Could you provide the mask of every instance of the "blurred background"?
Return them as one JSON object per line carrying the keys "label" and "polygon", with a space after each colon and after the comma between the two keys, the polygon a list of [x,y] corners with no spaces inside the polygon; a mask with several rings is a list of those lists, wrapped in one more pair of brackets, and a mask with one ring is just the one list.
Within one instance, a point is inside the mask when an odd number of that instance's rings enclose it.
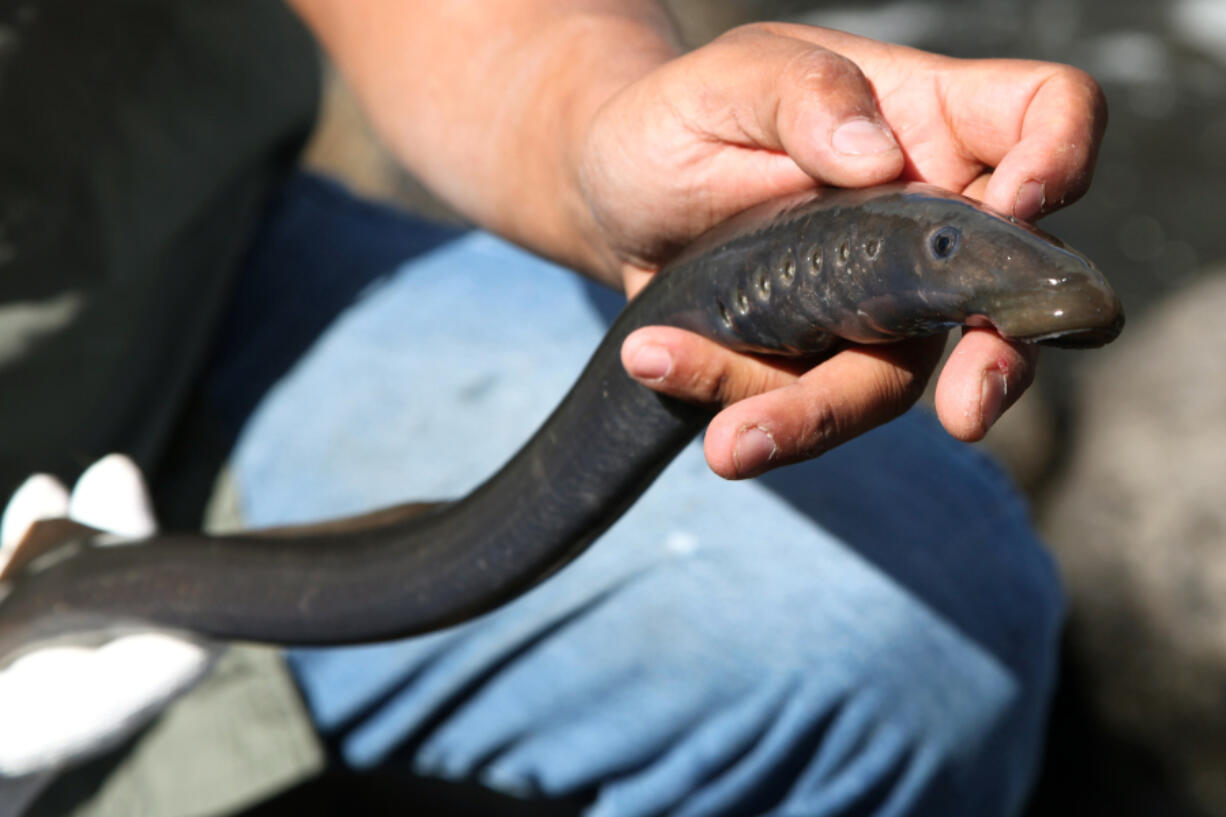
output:
{"label": "blurred background", "polygon": [[[1118,344],[1095,354],[1046,351],[1038,383],[984,443],[1001,458],[1031,497],[1037,522],[1061,562],[1071,602],[1063,681],[1057,698],[1045,770],[1031,814],[1226,816],[1226,363],[1226,0],[902,0],[844,3],[825,2],[673,0],[672,7],[689,44],[699,45],[735,25],[761,18],[802,21],[960,57],[1012,57],[1059,61],[1086,69],[1103,85],[1110,104],[1110,123],[1092,189],[1079,203],[1046,219],[1043,226],[1095,259],[1124,300],[1130,324]],[[306,160],[371,195],[446,218],[444,212],[380,150],[341,83],[329,76],[323,114]]]}

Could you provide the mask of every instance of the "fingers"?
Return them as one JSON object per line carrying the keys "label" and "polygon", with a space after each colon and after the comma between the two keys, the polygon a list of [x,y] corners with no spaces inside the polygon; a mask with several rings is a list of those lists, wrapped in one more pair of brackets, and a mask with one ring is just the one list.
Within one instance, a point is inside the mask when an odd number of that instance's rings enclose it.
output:
{"label": "fingers", "polygon": [[988,329],[967,329],[947,361],[938,380],[935,397],[935,407],[942,424],[951,435],[961,440],[971,442],[981,440],[1001,414],[1017,400],[1033,380],[1037,363],[1038,346],[1006,341]]}
{"label": "fingers", "polygon": [[48,519],[64,518],[127,538],[139,538],[152,535],[157,529],[149,492],[139,469],[127,456],[112,453],[96,462],[81,475],[70,494],[60,481],[48,474],[34,474],[25,481],[12,496],[0,520],[0,569],[9,559],[35,522]]}
{"label": "fingers", "polygon": [[[944,339],[937,337],[877,347],[857,347],[846,350],[804,373],[797,363],[737,354],[699,336],[671,327],[649,327],[630,334],[622,348],[622,361],[631,376],[658,392],[720,410],[707,429],[705,451],[711,469],[727,479],[751,477],[779,466],[814,457],[902,413],[917,400],[941,354]],[[1033,381],[1039,347],[1006,341],[988,329],[967,329],[949,357],[937,383],[935,405],[939,419],[952,437],[969,442],[980,440]]]}
{"label": "fingers", "polygon": [[1097,83],[1088,74],[1069,66],[1021,60],[946,60],[934,76],[939,111],[948,134],[948,147],[941,149],[936,138],[911,153],[916,175],[981,200],[998,211],[1031,221],[1078,199],[1088,187],[1107,118],[1106,101]]}
{"label": "fingers", "polygon": [[919,398],[944,345],[940,337],[935,337],[877,348],[857,347],[845,350],[807,372],[788,386],[747,398],[724,409],[709,424],[703,448],[709,465],[716,474],[730,479],[755,476],[776,467],[814,457],[901,414]]}
{"label": "fingers", "polygon": [[[66,641],[35,645],[0,671],[0,777],[33,774],[88,757],[109,748],[153,717],[167,702],[193,685],[210,665],[210,649],[183,638],[161,633],[120,633],[102,644],[74,645]],[[152,534],[155,522],[140,469],[126,456],[112,454],[98,461],[81,476],[71,493],[55,478],[44,474],[33,475],[13,494],[0,525],[0,570],[25,538],[30,526],[43,519],[68,519],[129,537]]]}
{"label": "fingers", "polygon": [[94,463],[81,475],[72,491],[68,514],[73,521],[129,538],[139,538],[149,536],[156,532],[156,522],[148,489],[138,466],[129,458],[121,454],[111,454]]}
{"label": "fingers", "polygon": [[752,395],[790,385],[797,380],[803,368],[785,358],[760,358],[735,353],[716,343],[693,333],[670,327],[660,326],[641,329],[628,336],[621,349],[622,364],[633,378],[659,392],[693,403],[718,409]]}
{"label": "fingers", "polygon": [[[965,149],[993,170],[978,196],[995,209],[1030,221],[1079,198],[1089,185],[1098,148],[1107,120],[1106,103],[1100,88],[1088,74],[1066,65],[1001,60],[960,66],[961,73],[947,85],[946,109]],[[989,115],[997,116],[995,127],[990,124]],[[978,78],[968,72],[979,71]]]}
{"label": "fingers", "polygon": [[1027,60],[957,60],[826,29],[801,26],[774,26],[776,30],[843,54],[861,66],[874,84],[882,112],[901,137],[908,164],[907,175],[976,197],[997,210],[1029,221],[1074,201],[1088,188],[1097,152],[1107,121],[1107,108],[1102,91],[1090,75],[1071,66]]}
{"label": "fingers", "polygon": [[689,401],[724,407],[709,424],[704,445],[711,470],[728,479],[751,477],[785,464],[811,458],[902,413],[917,400],[943,348],[940,337],[879,347],[846,349],[802,375],[777,362],[733,353],[705,339],[677,329],[650,327],[631,334],[623,346],[623,361],[631,375],[655,390]]}

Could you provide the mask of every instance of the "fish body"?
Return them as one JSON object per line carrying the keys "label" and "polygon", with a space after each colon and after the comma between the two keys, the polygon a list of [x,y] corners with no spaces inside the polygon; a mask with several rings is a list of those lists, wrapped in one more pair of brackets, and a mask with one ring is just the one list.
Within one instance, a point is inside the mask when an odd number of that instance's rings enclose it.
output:
{"label": "fish body", "polygon": [[923,185],[899,184],[863,190],[824,190],[752,208],[707,232],[664,268],[621,313],[574,386],[543,426],[501,470],[467,496],[435,507],[383,514],[345,525],[215,537],[194,533],[166,534],[120,543],[96,531],[74,528],[14,558],[0,577],[0,670],[17,656],[66,637],[104,639],[118,632],[157,630],[281,644],[334,644],[364,642],[422,633],[472,618],[515,597],[564,566],[621,515],[711,416],[709,410],[657,394],[630,379],[620,364],[620,346],[630,331],[659,323],[695,331],[734,349],[819,359],[847,343],[883,343],[934,333],[959,324],[992,326],[1009,339],[1087,346],[1108,342],[1123,325],[1119,301],[1091,262],[1051,237],[958,196]]}
{"label": "fish body", "polygon": [[861,344],[888,342],[934,333],[959,325],[990,325],[1006,338],[1057,345],[1092,346],[1110,342],[1122,329],[1123,311],[1117,296],[1088,258],[1035,227],[994,212],[969,199],[926,185],[913,183],[805,194],[751,209],[707,232],[677,258],[655,284],[698,293],[689,312],[670,321],[711,337],[732,348],[771,354],[812,355],[835,338]]}

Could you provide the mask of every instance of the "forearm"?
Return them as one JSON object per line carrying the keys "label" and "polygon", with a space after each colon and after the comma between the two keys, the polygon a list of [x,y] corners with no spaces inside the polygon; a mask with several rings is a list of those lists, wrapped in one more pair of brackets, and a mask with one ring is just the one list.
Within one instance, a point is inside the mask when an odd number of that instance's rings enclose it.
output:
{"label": "forearm", "polygon": [[316,33],[362,101],[382,138],[399,159],[443,198],[479,224],[557,260],[619,286],[618,264],[601,241],[579,187],[577,153],[594,113],[611,95],[677,54],[679,48],[668,18],[657,3],[644,0],[483,0],[434,3],[399,0],[289,0]]}

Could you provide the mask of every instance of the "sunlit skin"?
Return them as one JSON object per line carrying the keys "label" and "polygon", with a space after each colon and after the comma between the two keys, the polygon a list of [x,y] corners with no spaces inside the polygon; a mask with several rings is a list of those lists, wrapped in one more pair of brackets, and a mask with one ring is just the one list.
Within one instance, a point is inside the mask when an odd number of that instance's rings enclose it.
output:
{"label": "sunlit skin", "polygon": [[[729,215],[776,195],[818,185],[868,186],[899,178],[925,181],[978,199],[999,211],[1029,221],[1079,198],[1088,183],[1107,116],[1101,91],[1090,77],[1068,66],[1017,60],[957,60],[806,25],[762,24],[739,28],[686,55],[655,3],[513,1],[433,4],[382,0],[294,0],[358,92],[384,139],[410,169],[477,223],[634,295],[675,249]],[[706,430],[706,456],[714,472],[731,479],[820,453],[901,413],[916,400],[940,358],[940,338],[879,348],[848,350],[808,371],[735,353],[677,329],[647,328],[627,338],[622,357],[631,374],[662,393],[725,406]],[[1035,376],[1036,353],[983,328],[967,331],[939,375],[936,409],[946,429],[958,439],[978,440]]]}

